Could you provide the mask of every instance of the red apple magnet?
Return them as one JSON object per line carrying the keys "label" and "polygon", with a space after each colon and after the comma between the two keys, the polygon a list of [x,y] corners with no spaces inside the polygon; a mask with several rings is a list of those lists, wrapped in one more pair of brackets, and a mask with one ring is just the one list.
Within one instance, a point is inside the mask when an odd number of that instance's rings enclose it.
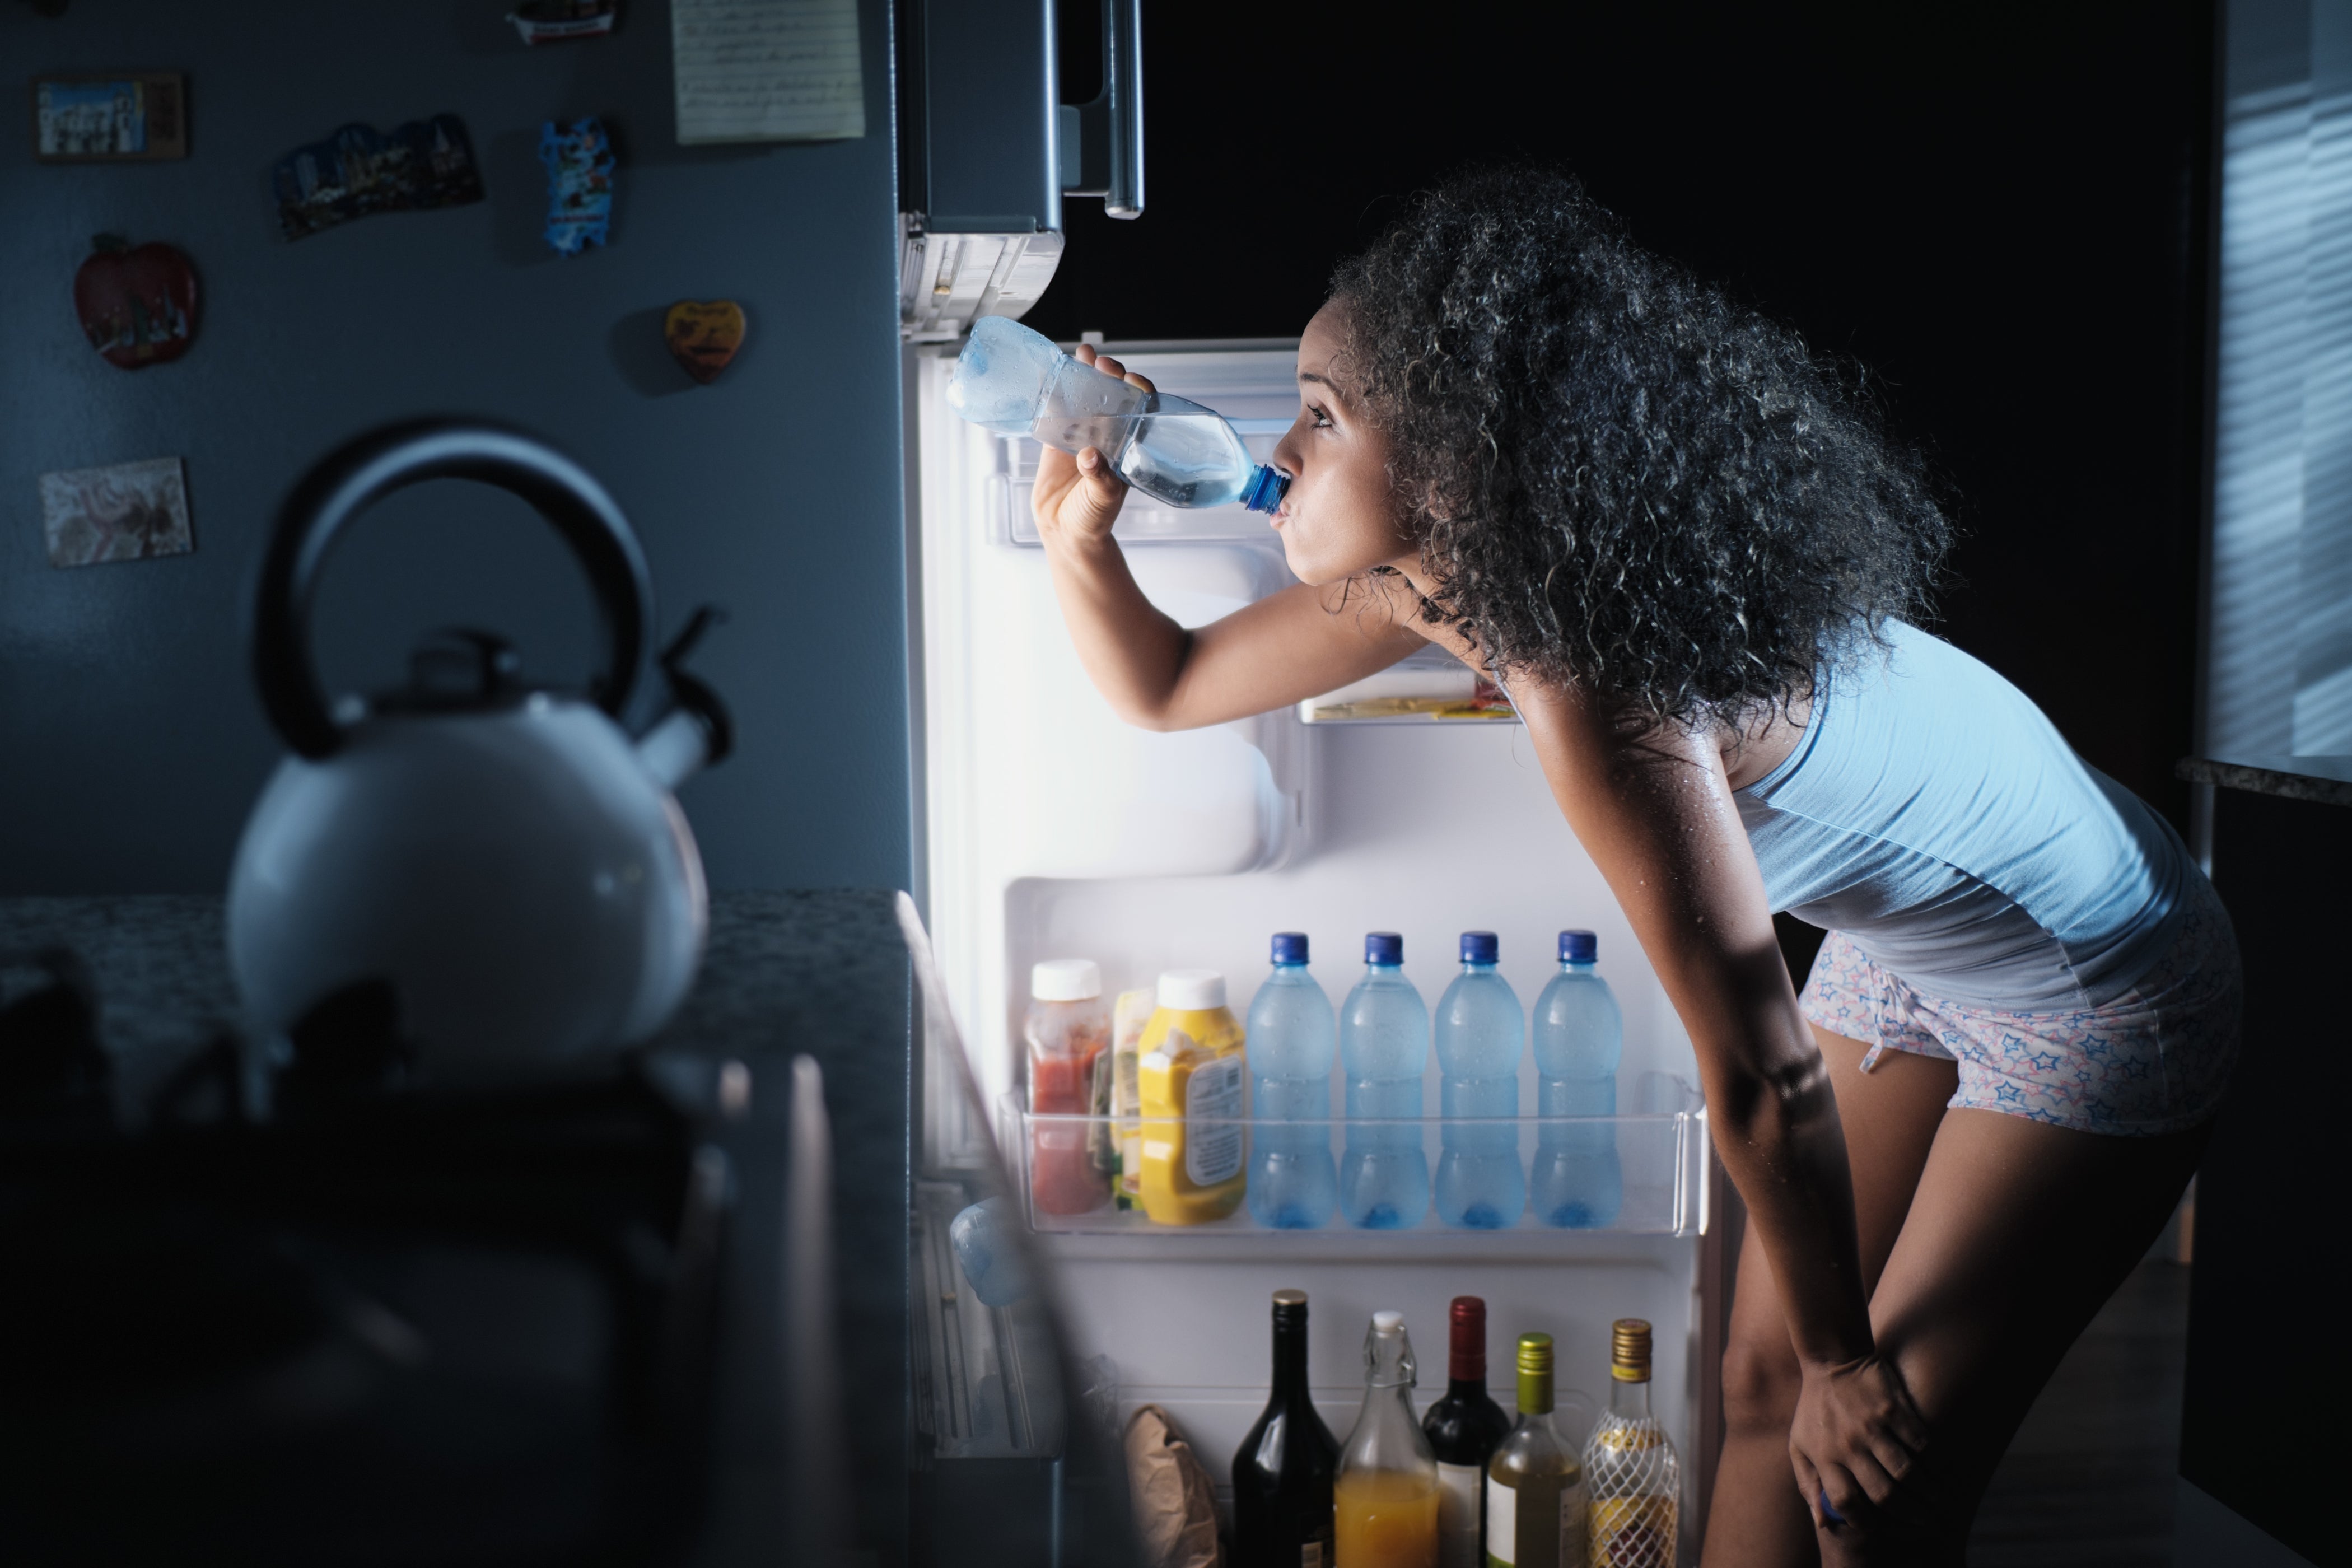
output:
{"label": "red apple magnet", "polygon": [[93,239],[93,253],[83,261],[75,277],[74,300],[79,320],[91,345],[109,362],[124,369],[136,369],[180,358],[193,341],[198,309],[198,288],[193,267],[183,251],[160,242],[131,247],[119,236],[100,235]]}

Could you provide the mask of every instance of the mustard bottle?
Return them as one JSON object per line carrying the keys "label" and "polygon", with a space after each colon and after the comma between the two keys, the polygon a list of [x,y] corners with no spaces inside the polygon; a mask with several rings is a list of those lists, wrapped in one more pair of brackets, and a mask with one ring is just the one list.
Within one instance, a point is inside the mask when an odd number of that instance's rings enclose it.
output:
{"label": "mustard bottle", "polygon": [[1245,1194],[1244,1030],[1227,1007],[1223,976],[1213,970],[1177,970],[1161,973],[1157,985],[1157,1005],[1138,1043],[1140,1130],[1140,1200],[1149,1218],[1162,1225],[1192,1225],[1225,1218],[1240,1205]]}

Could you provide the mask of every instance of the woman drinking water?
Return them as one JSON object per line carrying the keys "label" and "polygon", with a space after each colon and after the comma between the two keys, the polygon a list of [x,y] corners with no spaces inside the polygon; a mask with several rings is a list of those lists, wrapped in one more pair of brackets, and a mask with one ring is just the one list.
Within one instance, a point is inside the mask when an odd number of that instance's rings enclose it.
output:
{"label": "woman drinking water", "polygon": [[[1885,441],[1871,411],[1792,334],[1638,247],[1571,180],[1528,173],[1473,176],[1425,195],[1370,251],[1343,266],[1297,352],[1301,410],[1274,458],[1294,479],[1273,521],[1297,585],[1190,632],[1144,599],[1110,534],[1126,489],[1099,452],[1045,451],[1033,501],[1067,629],[1092,679],[1127,722],[1161,731],[1217,724],[1346,686],[1433,641],[1509,691],[1567,824],[1603,872],[1693,1041],[1722,1158],[1749,1212],[1723,1372],[1727,1426],[1705,1546],[1707,1565],[1958,1562],[1990,1473],[2058,1359],[2160,1230],[2198,1160],[2237,1049],[2240,976],[2229,921],[2175,834],[2147,806],[2080,761],[2031,701],[1987,667],[1918,628],[1949,530],[1913,459]],[[1830,932],[1802,991],[1790,984],[1771,921],[1783,910]]]}

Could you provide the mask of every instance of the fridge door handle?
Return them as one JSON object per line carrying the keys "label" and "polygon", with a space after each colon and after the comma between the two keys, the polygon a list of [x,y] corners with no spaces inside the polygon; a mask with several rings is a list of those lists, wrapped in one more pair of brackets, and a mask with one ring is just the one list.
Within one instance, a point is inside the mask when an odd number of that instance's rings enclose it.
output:
{"label": "fridge door handle", "polygon": [[1104,0],[1106,77],[1110,137],[1109,185],[1105,196],[1106,215],[1117,218],[1139,218],[1144,209],[1143,115],[1140,19],[1141,0]]}
{"label": "fridge door handle", "polygon": [[1129,220],[1141,216],[1144,205],[1142,79],[1139,0],[1102,0],[1104,50],[1104,88],[1096,99],[1085,104],[1059,106],[1057,152],[1064,194],[1102,197],[1108,216]]}

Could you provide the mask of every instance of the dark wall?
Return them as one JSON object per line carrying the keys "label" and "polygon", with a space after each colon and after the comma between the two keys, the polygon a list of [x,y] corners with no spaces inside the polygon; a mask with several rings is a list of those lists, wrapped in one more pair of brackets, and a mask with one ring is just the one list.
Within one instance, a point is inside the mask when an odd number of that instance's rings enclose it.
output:
{"label": "dark wall", "polygon": [[[2170,769],[2189,747],[2192,692],[2201,233],[2212,27],[2207,6],[2181,0],[1843,5],[1774,3],[1507,4],[1452,11],[1459,25],[1375,26],[1370,13],[1195,0],[1152,10],[1147,24],[1148,212],[1134,224],[1105,220],[1097,203],[1069,203],[1069,249],[1057,282],[1026,319],[1057,338],[1099,329],[1113,338],[1293,335],[1320,301],[1333,262],[1379,232],[1404,194],[1472,161],[1535,160],[1570,169],[1642,238],[1801,329],[1817,347],[1867,366],[1898,434],[1924,447],[1954,492],[1964,531],[1941,629],[2024,688],[2089,759],[2185,823],[2186,797]],[[1081,7],[1070,7],[1066,97],[1090,94]]]}
{"label": "dark wall", "polygon": [[[687,150],[675,143],[666,0],[629,0],[614,37],[526,50],[492,0],[366,6],[247,0],[231,8],[147,0],[75,0],[60,18],[0,4],[0,55],[12,95],[36,72],[151,68],[188,73],[193,152],[184,162],[89,166],[36,164],[21,95],[0,116],[0,892],[218,889],[246,813],[280,748],[262,720],[245,666],[245,596],[276,505],[300,471],[331,446],[381,422],[438,411],[489,414],[541,431],[584,459],[615,496],[646,543],[668,630],[706,600],[733,611],[696,663],[735,706],[741,750],[682,795],[718,886],[907,885],[909,868],[895,244],[887,5],[863,6],[867,136],[842,142]],[[336,689],[394,682],[415,635],[456,621],[512,634],[537,678],[576,680],[586,672],[591,622],[580,575],[520,503],[467,484],[440,483],[383,506],[334,562],[320,613],[325,666]],[[278,238],[268,174],[278,157],[356,119],[382,127],[445,110],[467,121],[490,193],[478,206],[373,216],[290,244]],[[47,563],[35,481],[41,472],[165,456],[184,458],[197,548],[190,556],[70,570]],[[69,288],[94,232],[172,242],[194,258],[205,291],[199,339],[184,360],[130,374],[101,363],[78,334]],[[534,149],[543,120],[602,114],[622,153],[611,247],[561,259],[540,241],[547,185]],[[736,298],[751,319],[747,347],[715,386],[696,388],[665,354],[659,314],[687,298]]]}
{"label": "dark wall", "polygon": [[2316,1564],[2348,1562],[2333,1482],[2341,1447],[2338,1415],[2352,1396],[2352,1362],[2339,1327],[2343,1262],[2336,1230],[2346,1182],[2329,1117],[2352,1093],[2352,1039],[2340,985],[2352,924],[2344,915],[2344,889],[2352,884],[2352,808],[2220,790],[2215,819],[2215,883],[2231,911],[2247,983],[2242,1058],[2199,1176],[2180,1474]]}

